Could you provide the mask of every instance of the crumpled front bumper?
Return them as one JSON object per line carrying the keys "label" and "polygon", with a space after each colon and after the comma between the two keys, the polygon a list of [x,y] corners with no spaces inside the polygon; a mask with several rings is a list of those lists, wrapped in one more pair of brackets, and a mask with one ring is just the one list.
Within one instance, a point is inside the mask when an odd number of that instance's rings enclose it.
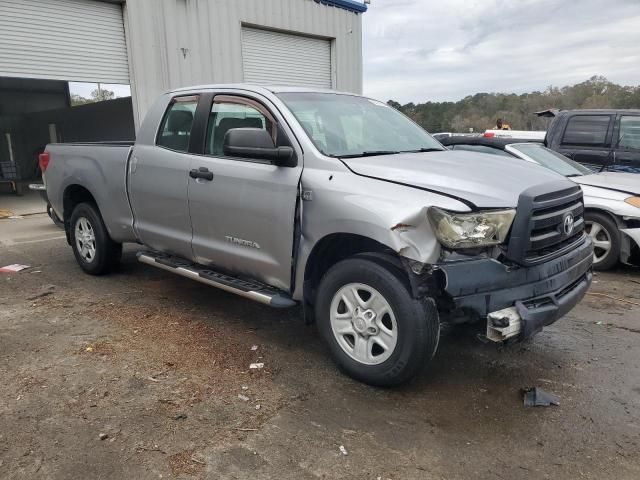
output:
{"label": "crumpled front bumper", "polygon": [[522,334],[519,339],[524,339],[540,331],[543,327],[551,324],[570,311],[584,296],[592,281],[593,246],[588,236],[582,245],[567,254],[550,261],[530,267],[510,267],[492,259],[477,259],[438,264],[437,267],[446,274],[446,291],[452,298],[456,307],[474,311],[479,317],[486,317],[489,313],[515,306],[523,322]]}

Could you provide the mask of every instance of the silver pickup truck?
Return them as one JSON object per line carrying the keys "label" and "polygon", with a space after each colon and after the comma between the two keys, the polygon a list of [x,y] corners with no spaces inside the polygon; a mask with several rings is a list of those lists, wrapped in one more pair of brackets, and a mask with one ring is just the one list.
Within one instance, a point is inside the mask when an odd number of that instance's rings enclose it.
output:
{"label": "silver pickup truck", "polygon": [[95,276],[109,272],[120,259],[123,243],[135,242],[143,246],[137,254],[139,261],[274,307],[301,305],[305,320],[316,322],[336,362],[346,373],[363,382],[389,387],[411,379],[436,353],[442,323],[486,322],[486,338],[500,342],[526,339],[570,311],[581,299],[592,281],[592,245],[584,232],[581,187],[545,168],[492,155],[448,150],[413,122],[384,103],[357,95],[297,88],[265,88],[246,85],[211,85],[174,90],[161,96],[146,116],[135,143],[49,144],[40,158],[48,195],[55,213],[64,221],[68,241],[82,270]]}

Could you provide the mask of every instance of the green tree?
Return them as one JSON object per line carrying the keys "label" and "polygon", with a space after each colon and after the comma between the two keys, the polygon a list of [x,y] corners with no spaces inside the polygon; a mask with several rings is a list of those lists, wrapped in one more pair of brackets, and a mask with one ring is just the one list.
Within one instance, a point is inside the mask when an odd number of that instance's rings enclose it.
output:
{"label": "green tree", "polygon": [[572,86],[559,87],[549,86],[542,92],[536,91],[519,95],[504,93],[487,93],[483,92],[468,96],[456,102],[427,102],[420,104],[409,103],[402,105],[391,99],[387,103],[391,106],[405,113],[430,132],[468,132],[471,127],[477,132],[481,132],[494,126],[497,118],[501,118],[515,130],[546,130],[549,119],[537,117],[534,112],[551,108],[564,109],[599,108],[640,108],[640,86],[621,86],[613,83],[601,76],[593,76],[588,80]]}

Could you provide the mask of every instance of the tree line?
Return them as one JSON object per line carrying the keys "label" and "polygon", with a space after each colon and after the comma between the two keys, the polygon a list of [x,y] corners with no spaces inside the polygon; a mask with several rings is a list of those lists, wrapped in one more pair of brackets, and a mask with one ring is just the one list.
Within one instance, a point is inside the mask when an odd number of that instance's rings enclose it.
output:
{"label": "tree line", "polygon": [[522,94],[490,93],[479,93],[468,96],[456,102],[430,102],[415,104],[413,102],[403,105],[391,99],[386,103],[406,114],[431,133],[446,132],[481,132],[494,126],[497,118],[501,118],[515,130],[546,130],[549,119],[535,116],[534,112],[551,108],[562,109],[613,108],[640,108],[640,86],[623,86],[613,83],[601,76],[593,76],[588,81],[560,88],[552,86],[541,92],[537,91]]}

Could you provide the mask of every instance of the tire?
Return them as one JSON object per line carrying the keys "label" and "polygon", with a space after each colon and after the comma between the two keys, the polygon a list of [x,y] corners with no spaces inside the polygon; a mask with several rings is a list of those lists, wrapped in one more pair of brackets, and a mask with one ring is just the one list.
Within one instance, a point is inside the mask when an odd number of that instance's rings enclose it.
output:
{"label": "tire", "polygon": [[[341,370],[355,379],[369,385],[385,387],[396,386],[408,381],[418,374],[435,353],[438,345],[440,330],[439,318],[435,304],[431,299],[417,300],[412,297],[404,281],[391,269],[364,258],[351,258],[340,262],[329,269],[320,282],[316,299],[316,319],[319,330],[330,349],[333,358]],[[381,347],[386,343],[387,349]],[[359,348],[356,352],[356,341]]]}
{"label": "tire", "polygon": [[[587,212],[585,215],[585,228],[594,243],[594,258],[593,269],[600,271],[609,270],[618,264],[620,255],[621,245],[621,239],[619,229],[613,219],[606,214],[595,212]],[[606,249],[607,241],[609,246],[607,251]]]}
{"label": "tire", "polygon": [[[86,273],[93,275],[101,275],[111,272],[120,260],[122,253],[122,245],[113,241],[109,235],[96,205],[89,203],[80,203],[74,208],[69,222],[71,245],[77,262]],[[79,237],[84,231],[87,235],[84,239]],[[87,251],[82,247],[87,244]]]}

